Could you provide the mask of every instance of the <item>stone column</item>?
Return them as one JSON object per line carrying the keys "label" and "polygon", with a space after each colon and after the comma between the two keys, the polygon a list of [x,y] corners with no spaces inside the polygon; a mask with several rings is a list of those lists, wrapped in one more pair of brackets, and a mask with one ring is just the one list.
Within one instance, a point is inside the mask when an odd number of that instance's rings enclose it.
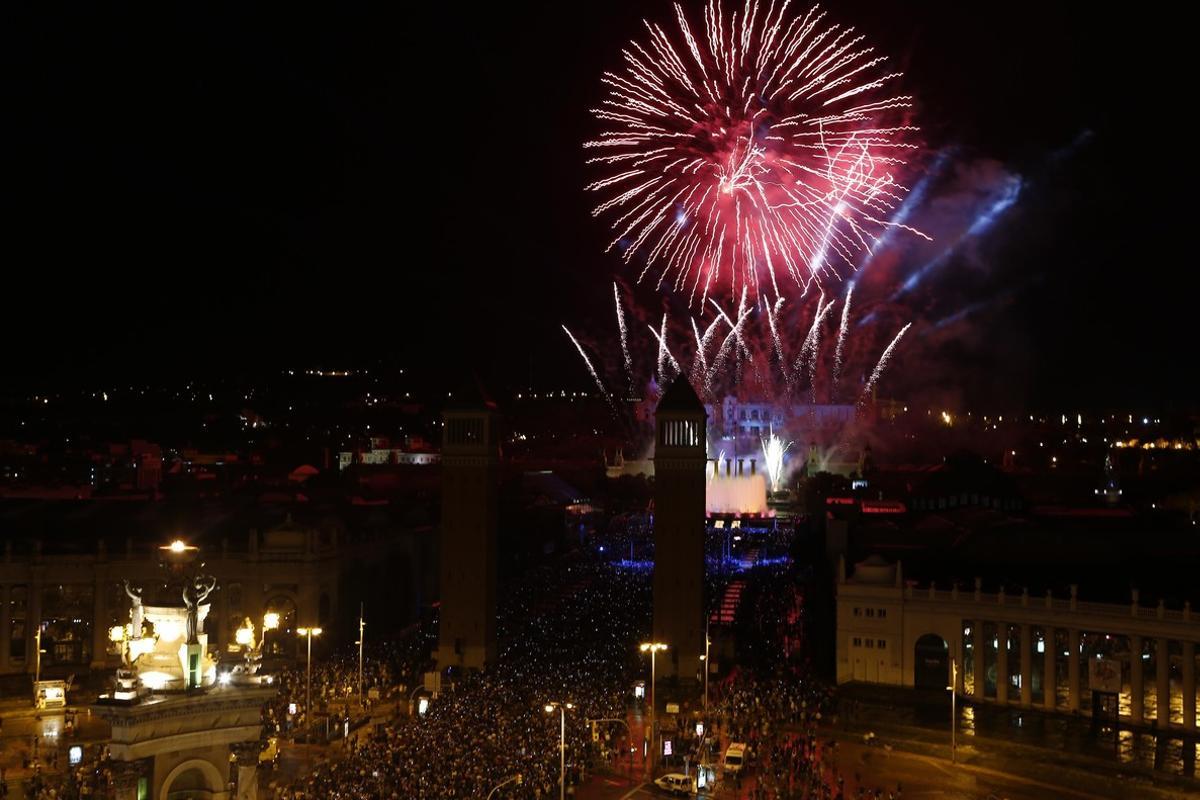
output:
{"label": "stone column", "polygon": [[1078,712],[1080,708],[1080,631],[1075,628],[1068,628],[1068,710],[1074,713]]}
{"label": "stone column", "polygon": [[985,694],[985,683],[986,679],[985,670],[983,624],[982,620],[977,619],[972,621],[973,659],[973,673],[974,677],[973,696],[976,701],[983,701]]}
{"label": "stone column", "polygon": [[1131,688],[1130,719],[1131,724],[1140,725],[1144,723],[1144,698],[1145,692],[1142,655],[1143,647],[1142,637],[1133,634],[1129,639],[1129,646],[1131,654],[1130,677]]}
{"label": "stone column", "polygon": [[259,741],[237,743],[231,746],[231,750],[234,756],[236,767],[236,800],[257,800],[257,791],[258,787],[257,770],[259,762],[259,756],[264,743]]}
{"label": "stone column", "polygon": [[1169,726],[1170,712],[1169,665],[1169,640],[1160,637],[1156,641],[1156,684],[1157,704],[1156,727],[1160,729],[1165,729]]}
{"label": "stone column", "polygon": [[1044,692],[1043,705],[1046,711],[1054,711],[1057,707],[1056,644],[1055,627],[1044,628],[1044,650],[1043,682]]}
{"label": "stone column", "polygon": [[996,665],[997,670],[996,685],[996,701],[1000,704],[1008,703],[1008,684],[1009,680],[1008,663],[1008,624],[1000,621],[997,625],[997,642]]}
{"label": "stone column", "polygon": [[960,697],[965,696],[965,643],[960,634],[960,638],[951,645],[956,648],[955,652],[957,663],[957,672],[954,689],[953,691]]}
{"label": "stone column", "polygon": [[1195,672],[1195,643],[1188,641],[1181,642],[1182,650],[1182,697],[1183,725],[1185,730],[1192,731],[1196,728],[1196,695]]}
{"label": "stone column", "polygon": [[1019,650],[1021,683],[1020,690],[1020,706],[1027,708],[1032,706],[1032,671],[1031,640],[1032,632],[1031,627],[1027,622],[1020,625],[1020,639]]}
{"label": "stone column", "polygon": [[140,765],[135,762],[116,762],[111,765],[115,790],[115,800],[137,800],[139,779],[143,776]]}
{"label": "stone column", "polygon": [[33,577],[28,589],[26,623],[26,672],[31,675],[36,674],[38,654],[38,644],[36,633],[41,624],[44,567],[36,566],[33,572]]}

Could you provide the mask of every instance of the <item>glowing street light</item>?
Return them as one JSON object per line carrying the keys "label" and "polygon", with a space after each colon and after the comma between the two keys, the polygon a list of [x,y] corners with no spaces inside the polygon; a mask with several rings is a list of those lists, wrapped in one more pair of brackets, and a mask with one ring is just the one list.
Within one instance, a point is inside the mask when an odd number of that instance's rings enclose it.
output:
{"label": "glowing street light", "polygon": [[307,639],[306,682],[306,697],[305,712],[308,729],[306,736],[306,743],[311,743],[311,734],[313,719],[311,712],[311,649],[313,636],[318,636],[324,631],[319,627],[302,627],[297,629],[297,634]]}
{"label": "glowing street light", "polygon": [[[639,648],[642,653],[650,652],[652,669],[651,674],[650,697],[650,728],[651,750],[655,749],[654,733],[655,729],[655,689],[656,653],[667,650],[669,646],[664,643],[648,642],[640,644]],[[646,769],[648,774],[652,774],[654,761],[657,760],[657,751],[655,750],[653,759],[646,758]]]}
{"label": "glowing street light", "polygon": [[565,796],[565,711],[569,709],[574,709],[574,705],[570,703],[551,702],[545,705],[545,712],[549,714],[557,708],[560,712],[560,800],[564,800]]}
{"label": "glowing street light", "polygon": [[237,645],[246,648],[253,648],[255,642],[253,625],[247,617],[242,626],[237,629],[235,633],[235,641]]}

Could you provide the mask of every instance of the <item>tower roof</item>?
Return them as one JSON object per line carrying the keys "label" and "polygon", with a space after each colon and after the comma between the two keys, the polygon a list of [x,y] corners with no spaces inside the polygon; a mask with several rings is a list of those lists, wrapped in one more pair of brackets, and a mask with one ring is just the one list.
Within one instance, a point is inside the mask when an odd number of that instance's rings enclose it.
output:
{"label": "tower roof", "polygon": [[684,375],[678,375],[662,396],[657,406],[657,412],[699,412],[704,413],[704,406],[691,385]]}

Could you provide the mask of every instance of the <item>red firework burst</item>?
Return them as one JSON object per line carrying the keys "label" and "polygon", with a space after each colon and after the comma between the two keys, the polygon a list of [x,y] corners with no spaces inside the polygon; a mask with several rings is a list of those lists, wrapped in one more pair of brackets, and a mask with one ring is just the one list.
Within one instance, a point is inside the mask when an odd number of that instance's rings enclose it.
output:
{"label": "red firework burst", "polygon": [[656,283],[689,293],[692,304],[719,290],[737,298],[745,287],[754,297],[777,298],[792,284],[801,289],[854,266],[890,226],[911,229],[888,220],[906,190],[895,178],[905,152],[916,148],[904,139],[917,129],[903,122],[912,98],[887,92],[901,74],[884,70],[885,57],[876,54],[853,29],[825,23],[824,14],[814,7],[802,16],[788,15],[788,2],[772,2],[765,12],[751,0],[727,18],[718,0],[708,0],[699,37],[676,3],[679,38],[674,42],[659,24],[645,23],[650,38],[623,49],[624,69],[603,74],[608,95],[593,112],[606,128],[584,146],[595,153],[587,162],[605,167],[609,174],[586,187],[604,196],[592,214],[612,216],[613,242],[627,263],[638,257],[645,263],[638,281],[654,270]]}

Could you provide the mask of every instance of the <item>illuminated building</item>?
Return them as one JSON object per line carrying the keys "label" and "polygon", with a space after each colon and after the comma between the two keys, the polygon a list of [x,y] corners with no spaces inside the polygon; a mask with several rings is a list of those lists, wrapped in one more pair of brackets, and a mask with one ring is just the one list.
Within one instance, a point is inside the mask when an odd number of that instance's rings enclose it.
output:
{"label": "illuminated building", "polygon": [[1196,731],[1196,644],[1200,639],[1200,620],[1186,603],[1180,608],[1141,606],[1135,589],[1129,604],[1080,602],[1075,584],[1067,594],[1006,593],[1003,585],[986,593],[979,578],[972,587],[919,585],[904,579],[901,565],[873,555],[855,565],[853,573],[847,576],[844,560],[839,561],[837,581],[837,683],[855,681],[940,690],[950,685],[950,659],[959,663],[957,693],[976,702],[1075,713],[1092,713],[1093,680],[1089,674],[1095,660],[1116,660],[1127,679],[1113,688],[1122,695],[1121,711],[1124,723]]}
{"label": "illuminated building", "polygon": [[[357,618],[358,604],[365,596],[368,608],[387,602],[400,621],[415,619],[420,606],[432,598],[435,586],[430,573],[435,549],[427,533],[394,521],[387,508],[344,504],[289,512],[230,501],[199,506],[127,501],[47,501],[5,500],[0,505],[5,540],[0,572],[0,675],[35,673],[34,637],[42,630],[42,674],[57,677],[112,667],[116,662],[107,652],[109,629],[125,621],[130,602],[119,581],[125,577],[148,586],[161,577],[155,549],[162,538],[157,532],[177,533],[205,546],[206,569],[219,579],[205,626],[215,650],[228,652],[244,619],[273,611],[281,616],[281,628],[267,636],[265,655],[290,659],[298,654],[296,638],[289,632],[297,623],[314,622],[331,627],[330,645],[341,634],[352,636],[349,617]],[[186,519],[187,530],[176,527]]]}

